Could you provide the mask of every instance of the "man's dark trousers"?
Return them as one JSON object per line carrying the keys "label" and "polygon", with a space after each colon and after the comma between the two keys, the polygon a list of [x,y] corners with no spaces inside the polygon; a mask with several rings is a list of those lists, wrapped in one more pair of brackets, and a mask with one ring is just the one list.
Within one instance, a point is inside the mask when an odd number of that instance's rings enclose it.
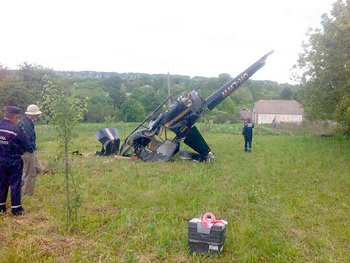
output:
{"label": "man's dark trousers", "polygon": [[252,146],[252,137],[245,137],[245,151],[247,152],[251,152]]}
{"label": "man's dark trousers", "polygon": [[1,205],[6,203],[9,187],[11,187],[11,205],[12,209],[16,208],[21,206],[21,181],[23,166],[23,162],[21,158],[6,158],[2,157],[0,160],[0,203]]}

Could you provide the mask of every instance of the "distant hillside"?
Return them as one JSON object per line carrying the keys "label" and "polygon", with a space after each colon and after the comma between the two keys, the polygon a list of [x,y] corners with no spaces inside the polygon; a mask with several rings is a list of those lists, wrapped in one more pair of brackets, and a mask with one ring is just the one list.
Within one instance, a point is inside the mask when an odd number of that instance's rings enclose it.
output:
{"label": "distant hillside", "polygon": [[[86,71],[55,71],[57,74],[68,77],[72,77],[93,78],[107,78],[117,76],[121,77],[123,80],[138,79],[147,76],[159,76],[165,77],[168,75],[166,74],[158,74],[136,73],[126,73],[108,72]],[[209,78],[198,76],[196,76],[192,78],[192,80],[196,81],[205,80]],[[179,77],[187,79],[191,79],[190,76],[184,75],[170,75],[173,77]]]}

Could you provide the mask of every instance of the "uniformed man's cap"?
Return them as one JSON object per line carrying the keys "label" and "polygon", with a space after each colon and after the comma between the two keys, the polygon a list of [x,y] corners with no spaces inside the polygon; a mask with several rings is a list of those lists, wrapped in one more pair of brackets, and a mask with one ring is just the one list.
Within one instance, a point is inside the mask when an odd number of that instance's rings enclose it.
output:
{"label": "uniformed man's cap", "polygon": [[17,115],[21,114],[21,109],[17,107],[13,106],[7,106],[6,111],[8,113],[13,114],[17,114]]}

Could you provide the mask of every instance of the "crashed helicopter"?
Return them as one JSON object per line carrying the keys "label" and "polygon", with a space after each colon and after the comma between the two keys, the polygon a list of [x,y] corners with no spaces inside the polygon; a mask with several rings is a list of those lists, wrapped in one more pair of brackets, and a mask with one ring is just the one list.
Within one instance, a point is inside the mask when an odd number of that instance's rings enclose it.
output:
{"label": "crashed helicopter", "polygon": [[[174,93],[165,100],[134,129],[126,138],[120,149],[120,156],[138,158],[144,161],[168,161],[176,155],[183,159],[196,160],[194,161],[207,162],[215,159],[210,148],[194,124],[209,111],[212,110],[233,92],[237,89],[255,73],[265,65],[267,57],[275,51],[271,51],[257,61],[236,77],[231,80],[212,94],[207,99],[203,99],[196,90],[191,91],[187,97],[180,96],[175,101],[166,111],[162,112],[156,117],[155,116],[159,109],[173,97]],[[119,134],[116,128],[107,128],[97,132],[95,136],[102,144],[101,154],[106,155],[117,154],[119,150],[120,139]],[[180,149],[180,142],[184,143],[196,152],[193,152]]]}

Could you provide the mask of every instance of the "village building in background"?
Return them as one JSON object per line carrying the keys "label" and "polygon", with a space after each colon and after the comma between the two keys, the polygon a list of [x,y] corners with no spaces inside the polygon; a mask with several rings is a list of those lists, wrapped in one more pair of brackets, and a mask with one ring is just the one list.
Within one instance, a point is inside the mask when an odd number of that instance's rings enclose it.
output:
{"label": "village building in background", "polygon": [[243,123],[248,119],[246,118],[248,118],[252,119],[252,115],[251,111],[250,111],[246,108],[242,108],[239,112],[239,121]]}
{"label": "village building in background", "polygon": [[301,105],[297,101],[293,100],[260,100],[254,103],[251,117],[254,122],[258,124],[271,124],[274,118],[276,118],[277,123],[295,123],[299,124],[303,121],[304,110]]}

